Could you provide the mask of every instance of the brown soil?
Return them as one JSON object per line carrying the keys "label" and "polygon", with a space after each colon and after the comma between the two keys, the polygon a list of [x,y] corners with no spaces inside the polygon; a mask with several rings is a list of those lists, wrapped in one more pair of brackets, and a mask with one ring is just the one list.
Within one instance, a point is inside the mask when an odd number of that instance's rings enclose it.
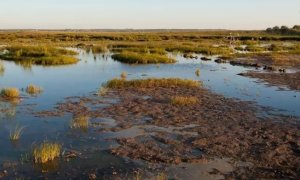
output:
{"label": "brown soil", "polygon": [[264,82],[266,82],[271,85],[280,86],[285,86],[292,90],[300,90],[300,72],[294,73],[266,73],[252,72],[249,72],[245,73],[241,73],[240,75],[249,77],[253,78],[257,78],[263,81]]}
{"label": "brown soil", "polygon": [[[143,124],[154,125],[160,127],[183,127],[192,124],[195,126],[185,128],[178,130],[182,133],[174,133],[164,132],[153,129],[147,134],[133,138],[126,138],[118,139],[120,146],[110,151],[114,154],[129,157],[135,159],[141,159],[146,161],[155,163],[159,162],[176,164],[184,162],[203,162],[212,157],[228,157],[234,159],[253,163],[254,167],[241,170],[239,169],[228,176],[241,177],[248,173],[255,177],[268,178],[294,178],[299,176],[300,168],[300,125],[293,119],[286,117],[279,117],[267,118],[258,117],[257,110],[248,102],[243,102],[225,98],[211,93],[205,89],[193,88],[167,88],[145,89],[135,89],[130,88],[116,91],[115,95],[122,97],[121,103],[109,107],[104,110],[104,114],[117,120],[121,128],[123,124],[134,126]],[[169,98],[175,95],[196,96],[200,100],[198,104],[187,106],[174,106],[169,103]],[[150,118],[145,121],[145,117]]]}
{"label": "brown soil", "polygon": [[283,69],[290,68],[300,68],[300,60],[299,62],[300,55],[298,54],[259,54],[253,55],[250,54],[242,56],[244,55],[240,55],[242,57],[238,58],[235,58],[229,62],[233,65],[237,65],[255,67],[259,68],[260,67],[268,67],[268,69],[273,70]]}
{"label": "brown soil", "polygon": [[[241,167],[237,166],[231,174],[223,174],[228,177],[241,178],[245,177],[262,178],[300,178],[300,126],[298,118],[279,116],[263,116],[259,112],[268,110],[247,102],[227,98],[214,94],[203,88],[192,88],[175,87],[171,88],[128,88],[111,91],[107,97],[120,98],[120,102],[104,108],[91,108],[91,105],[95,106],[104,102],[92,98],[68,98],[65,103],[60,103],[55,113],[45,112],[38,115],[61,115],[65,113],[80,114],[85,114],[91,117],[103,117],[115,119],[117,125],[106,129],[106,131],[119,132],[133,128],[143,129],[143,133],[128,137],[120,136],[114,138],[121,146],[111,148],[110,152],[115,155],[140,160],[151,163],[160,163],[168,165],[186,163],[205,163],[212,159],[225,157],[233,160],[233,164],[241,161],[253,164],[252,166]],[[172,105],[169,100],[174,96],[193,96],[199,99],[199,103],[188,105]]]}

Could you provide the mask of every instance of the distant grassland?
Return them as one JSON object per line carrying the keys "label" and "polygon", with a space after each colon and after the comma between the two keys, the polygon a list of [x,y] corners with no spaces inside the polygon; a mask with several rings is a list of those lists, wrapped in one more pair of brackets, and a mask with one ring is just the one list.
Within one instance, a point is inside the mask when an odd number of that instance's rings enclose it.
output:
{"label": "distant grassland", "polygon": [[[31,46],[52,47],[74,47],[81,48],[94,53],[104,53],[109,51],[114,53],[114,59],[128,63],[141,63],[145,64],[152,63],[170,63],[173,61],[167,58],[167,53],[197,53],[209,56],[214,55],[218,55],[225,59],[232,59],[241,57],[268,56],[269,59],[279,61],[277,57],[286,57],[291,63],[295,59],[299,59],[300,49],[300,36],[294,35],[287,35],[268,33],[265,31],[229,31],[225,30],[215,31],[179,30],[130,31],[112,32],[82,31],[27,31],[0,31],[0,45],[21,46],[27,45]],[[37,64],[49,65],[52,64],[69,64],[76,63],[75,58],[66,53],[55,51],[51,55],[45,54],[47,56],[39,57],[30,57],[25,53],[20,56]],[[5,57],[1,57],[2,59],[21,60],[16,54],[10,54]],[[243,51],[248,53],[241,53],[238,51]],[[45,53],[43,48],[41,52]],[[246,44],[246,48],[242,47]]]}

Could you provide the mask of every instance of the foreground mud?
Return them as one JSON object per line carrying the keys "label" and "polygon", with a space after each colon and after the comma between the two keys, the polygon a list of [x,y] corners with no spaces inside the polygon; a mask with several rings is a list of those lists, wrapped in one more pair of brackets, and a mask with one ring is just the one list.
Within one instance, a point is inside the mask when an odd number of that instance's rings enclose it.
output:
{"label": "foreground mud", "polygon": [[269,73],[251,72],[246,72],[248,73],[244,73],[240,74],[240,75],[259,79],[264,82],[268,83],[269,85],[276,86],[284,86],[292,90],[300,90],[300,72],[292,73]]}
{"label": "foreground mud", "polygon": [[[255,109],[254,106],[247,102],[242,102],[216,95],[204,89],[194,88],[167,88],[145,89],[129,89],[116,90],[113,94],[121,97],[121,103],[109,107],[104,110],[105,114],[117,120],[119,129],[129,128],[133,126],[152,126],[152,128],[146,128],[148,133],[132,138],[122,138],[118,139],[120,146],[110,151],[115,155],[129,157],[133,159],[141,159],[149,162],[173,164],[201,162],[204,163],[211,158],[216,158],[227,157],[237,161],[250,162],[253,166],[238,168],[232,173],[226,176],[241,177],[280,178],[292,178],[299,177],[300,168],[300,126],[296,119],[288,117],[263,117],[258,114],[261,109]],[[194,96],[199,98],[199,103],[194,105],[186,106],[176,106],[170,104],[169,99],[175,95]]]}
{"label": "foreground mud", "polygon": [[[213,160],[227,158],[232,167],[232,171],[221,171],[217,169],[209,173],[221,175],[221,177],[246,178],[300,178],[300,129],[299,118],[292,117],[268,115],[268,108],[259,107],[252,103],[223,97],[215,94],[203,88],[193,87],[195,88],[172,87],[174,88],[128,88],[112,90],[106,95],[105,99],[117,99],[118,102],[108,102],[95,96],[91,97],[71,97],[58,104],[56,110],[36,113],[37,116],[45,117],[52,116],[60,116],[64,114],[85,115],[95,119],[100,117],[114,120],[107,126],[93,122],[90,123],[99,134],[109,132],[114,133],[107,141],[115,141],[118,145],[106,149],[114,156],[127,158],[151,164],[163,164],[166,168],[184,164],[189,165],[210,164]],[[170,99],[175,96],[192,96],[198,98],[198,103],[189,105],[177,105],[171,104]]]}

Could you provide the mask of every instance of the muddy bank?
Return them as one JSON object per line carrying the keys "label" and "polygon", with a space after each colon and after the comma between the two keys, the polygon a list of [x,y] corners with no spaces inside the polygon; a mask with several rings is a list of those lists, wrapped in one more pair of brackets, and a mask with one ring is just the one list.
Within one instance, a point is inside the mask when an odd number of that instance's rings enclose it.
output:
{"label": "muddy bank", "polygon": [[[181,87],[161,88],[126,88],[110,91],[104,98],[118,99],[118,102],[111,103],[107,106],[102,106],[105,100],[97,97],[74,97],[68,98],[57,106],[54,111],[36,113],[37,116],[61,116],[66,113],[77,115],[83,114],[93,118],[103,117],[113,119],[111,126],[96,125],[92,128],[98,133],[111,132],[112,134],[107,140],[116,142],[118,146],[109,148],[108,151],[113,155],[152,164],[162,164],[166,167],[184,164],[206,164],[217,158],[229,158],[233,167],[232,171],[224,173],[217,171],[213,173],[226,177],[243,178],[247,177],[260,178],[296,178],[300,176],[300,129],[299,118],[291,117],[266,115],[268,108],[259,107],[252,103],[228,98],[212,93],[204,88],[192,87],[187,88]],[[183,96],[194,97],[198,99],[197,103],[188,105],[173,105],[170,100],[175,96]],[[245,162],[247,166],[240,166],[238,162]]]}
{"label": "muddy bank", "polygon": [[[121,103],[109,107],[104,109],[103,114],[117,120],[118,124],[116,130],[124,129],[139,125],[153,125],[166,128],[185,127],[175,131],[167,131],[156,128],[148,129],[148,133],[131,138],[120,138],[116,140],[121,146],[110,150],[113,154],[134,159],[139,159],[153,163],[159,163],[174,164],[199,162],[203,163],[207,162],[210,158],[220,157],[228,157],[235,160],[252,163],[253,166],[245,168],[238,168],[234,172],[226,175],[233,177],[242,177],[246,175],[251,177],[270,178],[294,178],[299,176],[300,168],[300,141],[299,124],[294,118],[288,117],[263,117],[258,115],[259,110],[249,103],[226,98],[211,93],[205,89],[195,88],[172,88],[138,89],[128,88],[115,91],[113,95],[121,97]],[[169,99],[175,95],[193,96],[199,98],[199,103],[187,106],[176,106],[170,104]],[[187,127],[192,124],[193,126]]]}
{"label": "muddy bank", "polygon": [[268,73],[252,72],[248,72],[246,73],[242,73],[238,75],[254,78],[256,78],[260,80],[260,81],[268,83],[269,85],[276,86],[283,86],[287,87],[292,90],[296,90],[299,91],[300,89],[300,72],[294,73]]}
{"label": "muddy bank", "polygon": [[283,70],[291,68],[300,68],[300,60],[299,62],[300,55],[296,54],[259,54],[255,54],[251,55],[245,55],[243,58],[243,55],[238,55],[242,57],[237,57],[230,60],[230,64],[243,66],[250,67],[262,68],[266,70],[277,71]]}

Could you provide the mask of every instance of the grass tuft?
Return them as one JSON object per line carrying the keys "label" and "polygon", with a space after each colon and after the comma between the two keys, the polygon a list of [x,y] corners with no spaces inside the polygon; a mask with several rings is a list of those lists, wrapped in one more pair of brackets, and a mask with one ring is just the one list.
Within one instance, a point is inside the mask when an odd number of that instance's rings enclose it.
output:
{"label": "grass tuft", "polygon": [[123,71],[125,72],[122,72],[120,76],[122,79],[126,79],[127,77],[127,72]]}
{"label": "grass tuft", "polygon": [[20,63],[28,63],[40,65],[60,65],[73,64],[78,62],[78,59],[77,59],[71,55],[76,55],[77,53],[73,51],[55,47],[49,46],[31,46],[16,45],[12,46],[6,47],[7,52],[3,54],[0,55],[0,57],[4,60],[9,60],[14,61]]}
{"label": "grass tuft", "polygon": [[199,78],[200,74],[200,69],[198,68],[195,72],[196,76],[198,76]]}
{"label": "grass tuft", "polygon": [[19,98],[20,94],[18,89],[16,88],[5,88],[1,90],[1,96],[5,98]]}
{"label": "grass tuft", "polygon": [[111,57],[114,59],[121,62],[131,64],[152,64],[163,63],[167,64],[170,63],[174,63],[177,61],[171,58],[166,55],[156,54],[145,53],[127,52],[122,52],[118,54],[115,54]]}
{"label": "grass tuft", "polygon": [[5,69],[5,68],[2,62],[0,62],[0,75],[2,75],[4,73]]}
{"label": "grass tuft", "polygon": [[87,129],[89,125],[89,120],[90,118],[88,116],[84,115],[81,115],[74,117],[72,121],[71,122],[70,127],[76,129]]}
{"label": "grass tuft", "polygon": [[27,86],[26,91],[28,94],[35,95],[39,94],[44,90],[40,87],[35,85],[29,84],[31,85]]}
{"label": "grass tuft", "polygon": [[51,161],[60,156],[61,152],[62,146],[61,144],[48,142],[44,142],[38,146],[34,148],[33,153],[33,157],[34,163],[45,163]]}
{"label": "grass tuft", "polygon": [[156,180],[167,180],[168,179],[166,174],[162,172],[160,173],[156,176]]}
{"label": "grass tuft", "polygon": [[193,105],[199,102],[198,98],[196,97],[191,96],[189,97],[179,96],[175,96],[173,97],[172,97],[170,101],[172,105],[183,105],[181,106]]}
{"label": "grass tuft", "polygon": [[97,93],[98,96],[105,96],[108,92],[109,90],[110,89],[102,86]]}
{"label": "grass tuft", "polygon": [[198,81],[190,80],[174,78],[169,78],[157,79],[151,78],[149,79],[133,80],[115,79],[108,81],[106,85],[109,88],[114,88],[112,89],[119,88],[126,88],[130,87],[141,88],[146,88],[165,87],[198,87],[202,84]]}
{"label": "grass tuft", "polygon": [[22,134],[25,127],[22,127],[16,126],[14,130],[10,132],[10,139],[11,141],[15,141],[19,140]]}

